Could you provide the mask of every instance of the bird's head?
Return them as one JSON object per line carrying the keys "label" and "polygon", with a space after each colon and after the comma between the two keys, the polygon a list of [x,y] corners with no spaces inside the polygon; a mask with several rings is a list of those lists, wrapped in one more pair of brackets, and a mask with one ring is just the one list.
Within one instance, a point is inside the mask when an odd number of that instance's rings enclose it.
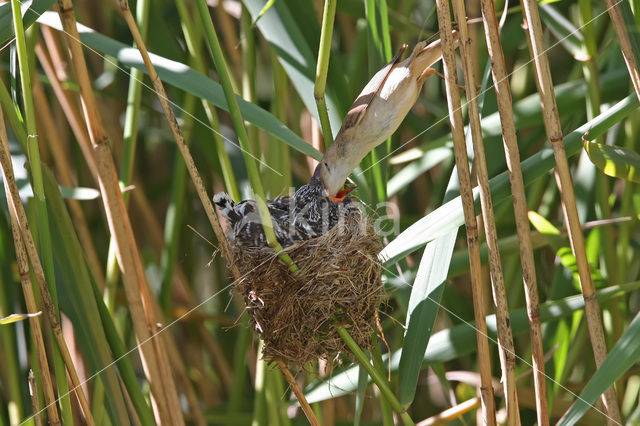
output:
{"label": "bird's head", "polygon": [[[345,180],[341,182],[337,182],[336,178],[339,175],[335,173],[331,173],[330,166],[326,162],[320,161],[317,165],[312,179],[318,181],[323,187],[329,199],[330,199],[334,202],[342,202],[351,191],[355,189],[355,186],[345,187],[343,188]],[[328,188],[335,188],[338,184],[340,188],[333,192],[330,192]]]}

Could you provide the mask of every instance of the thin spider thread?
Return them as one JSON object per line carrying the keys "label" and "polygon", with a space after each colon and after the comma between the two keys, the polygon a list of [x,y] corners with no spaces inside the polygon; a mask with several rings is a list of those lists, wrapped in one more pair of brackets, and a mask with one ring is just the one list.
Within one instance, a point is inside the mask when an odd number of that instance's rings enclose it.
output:
{"label": "thin spider thread", "polygon": [[[236,280],[207,298],[171,322],[154,334],[128,351],[120,357],[83,381],[80,385],[84,385],[115,364],[120,360],[137,350],[142,346],[189,315],[196,310],[234,285],[239,280]],[[238,145],[209,125],[188,112],[167,97],[164,97],[171,105],[221,137],[282,177],[280,173],[249,152],[245,151]],[[60,31],[81,44],[81,45],[111,64],[126,75],[133,78],[131,73],[98,51],[62,29]],[[390,156],[447,118],[449,113],[430,126],[395,149],[359,174],[360,175]],[[427,295],[427,298],[438,305],[444,310],[481,334],[497,345],[497,340],[479,331],[476,327]],[[574,31],[547,48],[541,54],[545,53],[585,26],[594,21],[614,7],[623,1],[619,1],[579,27]],[[551,381],[604,416],[615,422],[603,412],[543,372],[547,380]],[[505,79],[529,64],[535,59],[535,57],[507,75]],[[139,79],[135,79],[147,89],[161,96],[157,91]],[[50,404],[21,423],[23,424],[45,411],[51,404]],[[74,387],[57,399],[52,404],[57,403],[60,399],[69,395],[78,388]],[[411,287],[403,278],[395,274],[387,268],[382,266],[384,270],[404,282]],[[533,369],[534,367],[523,358],[514,353],[512,355]],[[495,86],[491,84],[486,90],[478,94],[476,99]],[[1,52],[14,41],[15,37],[0,49]],[[26,10],[40,17],[41,15],[31,9]],[[468,101],[458,109],[462,109],[470,101]],[[241,279],[253,271],[249,271],[240,278]],[[368,255],[361,253],[371,261]]]}

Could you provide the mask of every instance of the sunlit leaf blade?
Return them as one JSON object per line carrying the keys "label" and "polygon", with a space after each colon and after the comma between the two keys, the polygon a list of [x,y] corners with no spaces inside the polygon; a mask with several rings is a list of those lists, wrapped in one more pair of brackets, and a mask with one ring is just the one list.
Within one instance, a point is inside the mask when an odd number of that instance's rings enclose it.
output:
{"label": "sunlit leaf blade", "polygon": [[[423,246],[428,242],[462,225],[464,221],[461,199],[457,197],[416,222],[408,228],[386,246],[379,256],[387,264],[392,263]],[[635,94],[628,96],[606,111],[565,136],[564,141],[567,156],[573,156],[578,152],[581,146],[582,135],[589,132],[593,137],[597,137],[638,107],[638,101]],[[522,162],[522,169],[525,185],[531,183],[548,172],[555,166],[555,162],[552,148],[548,147]],[[508,175],[506,171],[490,179],[491,193],[495,206],[511,197]],[[476,213],[480,212],[480,206],[477,189],[473,193],[476,201]]]}
{"label": "sunlit leaf blade", "polygon": [[[229,110],[221,86],[213,80],[183,64],[154,54],[150,54],[153,63],[161,79],[165,82],[207,100],[221,109]],[[310,145],[289,129],[270,113],[256,105],[248,102],[237,96],[238,104],[244,119],[269,133],[304,154],[316,159],[320,159],[322,155]],[[85,26],[78,24],[78,29],[81,40],[89,46],[105,54],[116,58],[119,62],[127,67],[133,67],[148,73],[138,50],[103,35]],[[37,21],[54,28],[60,30],[61,24],[57,14],[50,12],[46,12]]]}
{"label": "sunlit leaf blade", "polygon": [[601,365],[589,381],[582,393],[575,403],[556,425],[560,426],[573,425],[590,409],[592,408],[597,400],[604,391],[614,384],[617,379],[640,360],[640,314],[637,315],[627,329],[616,343]]}
{"label": "sunlit leaf blade", "polygon": [[541,18],[544,23],[556,37],[559,41],[573,56],[576,60],[583,60],[587,59],[582,46],[584,42],[582,34],[574,25],[552,6],[548,4],[541,4],[539,9]]}
{"label": "sunlit leaf blade", "polygon": [[[570,113],[578,108],[584,106],[584,100],[587,95],[587,86],[584,80],[580,80],[559,84],[554,90],[556,95],[558,111],[561,115]],[[514,119],[517,128],[541,125],[542,119],[539,94],[532,94],[518,101],[513,104]],[[602,102],[616,101],[627,94],[627,87],[628,77],[625,69],[618,69],[602,76],[600,83],[602,87]],[[390,164],[399,164],[420,159],[423,153],[440,146],[452,146],[451,134],[433,140],[429,140],[421,146],[409,149],[399,153],[390,159]],[[485,139],[490,136],[502,137],[502,130],[499,113],[495,112],[482,118],[482,129]]]}
{"label": "sunlit leaf blade", "polygon": [[[40,15],[51,7],[55,0],[34,0],[32,1],[21,1],[21,7],[23,18],[23,23],[25,30],[32,24],[33,24]],[[0,46],[4,46],[14,35],[11,11],[11,5],[9,1],[0,5]]]}
{"label": "sunlit leaf blade", "polygon": [[416,177],[424,173],[444,161],[452,157],[453,153],[451,148],[447,147],[439,147],[425,153],[420,160],[413,162],[405,167],[393,176],[387,183],[387,196],[390,197],[396,194],[416,179]]}
{"label": "sunlit leaf blade", "polygon": [[[97,189],[84,187],[68,187],[60,186],[58,187],[63,198],[68,199],[85,200],[93,200],[100,197],[100,193]],[[29,179],[16,179],[16,183],[19,189],[20,196],[22,199],[33,197],[33,191]]]}
{"label": "sunlit leaf blade", "polygon": [[[423,366],[435,362],[447,362],[473,352],[477,350],[474,323],[469,322],[440,331],[432,335],[423,358]],[[309,402],[313,403],[343,395],[355,390],[358,382],[358,365],[340,371],[336,371],[330,380],[316,381],[308,386],[305,393]],[[582,294],[540,304],[540,318],[542,323],[565,317],[584,308],[584,300]],[[602,303],[640,288],[640,282],[633,282],[621,285],[609,287],[596,292],[598,301]],[[512,331],[514,335],[527,332],[530,326],[525,308],[510,311]],[[490,341],[495,343],[498,333],[494,314],[487,317],[487,329]],[[401,349],[391,353],[390,361],[388,355],[384,356],[383,360],[390,363],[392,372],[397,372],[401,355]]]}
{"label": "sunlit leaf blade", "polygon": [[429,243],[426,247],[411,291],[406,322],[406,328],[398,370],[398,399],[403,406],[407,407],[413,402],[419,375],[423,362],[424,354],[428,344],[439,307],[457,235],[457,229]]}
{"label": "sunlit leaf blade", "polygon": [[640,182],[640,155],[634,151],[618,146],[612,146],[584,140],[584,148],[593,164],[604,172],[606,175],[635,182]]}
{"label": "sunlit leaf blade", "polygon": [[530,211],[528,214],[529,220],[536,229],[541,233],[545,235],[560,235],[560,231],[544,217],[536,212]]}
{"label": "sunlit leaf blade", "polygon": [[0,325],[4,325],[14,323],[20,321],[22,321],[26,319],[39,316],[43,312],[40,312],[42,311],[31,314],[27,314],[15,313],[0,319]]}

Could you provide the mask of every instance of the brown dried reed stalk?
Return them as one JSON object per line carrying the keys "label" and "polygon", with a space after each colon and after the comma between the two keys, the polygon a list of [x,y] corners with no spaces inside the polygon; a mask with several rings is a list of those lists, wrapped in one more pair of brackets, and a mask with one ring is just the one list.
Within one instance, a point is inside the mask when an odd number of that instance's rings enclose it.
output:
{"label": "brown dried reed stalk", "polygon": [[[10,151],[1,109],[0,107],[0,162],[3,172],[6,195],[9,207],[16,252],[25,299],[29,313],[35,313],[37,309],[28,266],[30,261],[40,292],[44,313],[49,321],[55,338],[85,418],[87,424],[94,425],[89,405],[85,396],[68,348],[66,344],[61,326],[48,287],[35,243],[29,227],[25,210],[20,199],[10,158]],[[33,328],[36,351],[43,374],[43,383],[49,416],[54,420],[60,421],[55,408],[56,399],[54,395],[39,322],[37,317],[33,317],[31,323]],[[48,376],[45,383],[44,375]]]}
{"label": "brown dried reed stalk", "polygon": [[[537,4],[535,0],[523,0],[525,26],[535,70],[536,81],[541,101],[543,115],[547,136],[553,148],[556,165],[554,172],[556,181],[561,195],[563,212],[568,230],[571,247],[577,263],[580,284],[585,302],[585,313],[596,364],[599,368],[606,357],[607,352],[600,310],[595,291],[586,254],[583,235],[577,209],[572,179],[563,142],[563,138],[549,66],[540,18]],[[619,408],[615,393],[615,389],[611,387],[602,396],[603,403],[608,416],[607,424],[620,424],[621,420]]]}
{"label": "brown dried reed stalk", "polygon": [[[207,216],[219,242],[221,251],[226,259],[231,259],[229,245],[219,222],[218,217],[212,203],[212,199],[208,196],[203,180],[196,167],[189,149],[185,141],[166,93],[164,86],[155,69],[150,59],[148,51],[126,0],[119,0],[120,11],[133,37],[137,47],[141,54],[154,88],[162,107],[177,145],[182,155],[189,174],[204,208]],[[240,275],[234,265],[229,265],[236,280]]]}
{"label": "brown dried reed stalk", "polygon": [[[39,61],[48,78],[52,88],[78,143],[84,158],[93,178],[98,182],[98,172],[96,162],[91,150],[91,144],[88,132],[81,115],[74,100],[74,94],[63,86],[62,82],[67,80],[62,80],[58,74],[61,67],[53,63],[40,43],[36,45],[35,51]],[[47,52],[52,49],[52,45],[48,43],[46,47]]]}
{"label": "brown dried reed stalk", "polygon": [[511,95],[504,57],[498,32],[498,25],[495,13],[495,6],[493,0],[481,0],[481,6],[488,52],[492,66],[492,73],[503,134],[504,147],[511,185],[516,226],[520,247],[520,254],[527,311],[530,324],[530,330],[534,384],[536,392],[537,408],[537,421],[540,426],[549,425],[546,391],[546,381],[544,365],[544,353],[542,341],[536,274],[524,186],[512,107]]}
{"label": "brown dried reed stalk", "polygon": [[68,38],[69,53],[79,86],[84,114],[92,145],[104,207],[110,231],[115,241],[118,261],[122,271],[124,287],[135,332],[139,342],[146,375],[150,385],[156,418],[159,423],[181,426],[184,422],[168,358],[162,339],[153,338],[158,332],[156,315],[153,308],[153,299],[146,278],[122,195],[118,185],[117,174],[108,139],[104,131],[96,103],[76,25],[73,7],[71,0],[58,0],[60,18]]}
{"label": "brown dried reed stalk", "polygon": [[304,413],[312,426],[320,426],[320,424],[315,415],[315,414],[306,400],[304,394],[297,383],[294,377],[283,360],[277,358],[277,363],[279,367],[286,379],[288,383],[298,400]]}
{"label": "brown dried reed stalk", "polygon": [[[60,137],[60,133],[55,124],[55,120],[51,113],[49,102],[39,79],[33,79],[33,88],[34,106],[42,129],[39,133],[44,140],[50,150],[60,183],[68,187],[75,187],[77,183],[71,174],[71,168]],[[66,199],[80,241],[87,257],[87,262],[100,289],[104,291],[104,272],[98,255],[83,211],[79,201],[72,198]]]}
{"label": "brown dried reed stalk", "polygon": [[638,65],[632,49],[630,38],[625,25],[624,19],[620,10],[620,0],[606,0],[607,8],[609,14],[622,52],[634,89],[639,100],[640,100],[640,73],[638,70]]}
{"label": "brown dried reed stalk", "polygon": [[[44,344],[42,330],[39,316],[31,316],[29,320],[33,341],[40,370],[43,391],[45,399],[47,413],[51,424],[56,425],[60,425],[60,420],[56,404],[56,399]],[[28,262],[26,251],[19,232],[17,221],[14,214],[12,212],[10,216],[18,269],[28,314],[34,314],[38,312],[29,271]],[[5,190],[10,209],[13,210],[12,204],[9,198],[9,189],[5,180]],[[40,419],[39,410],[39,402],[34,408],[34,417]]]}
{"label": "brown dried reed stalk", "polygon": [[[37,381],[34,373],[32,369],[29,370],[28,381],[29,391],[31,398],[33,413],[34,413],[33,418],[35,426],[42,426],[43,422],[41,414],[39,412],[40,408],[40,404],[39,395],[37,387]],[[59,419],[58,422],[59,425]]]}
{"label": "brown dried reed stalk", "polygon": [[483,417],[486,424],[491,425],[496,425],[494,395],[492,386],[491,365],[487,335],[482,273],[478,236],[478,227],[476,218],[468,160],[465,143],[464,128],[460,103],[460,96],[458,92],[456,65],[449,9],[449,2],[445,0],[437,0],[436,5],[442,45],[443,61],[449,117],[454,145],[454,154],[456,162],[466,227],[474,310],[477,331],[478,359],[481,378],[481,384],[480,388]]}
{"label": "brown dried reed stalk", "polygon": [[503,384],[506,397],[507,421],[509,425],[520,425],[520,419],[516,388],[515,360],[516,356],[510,324],[510,317],[508,307],[496,227],[484,147],[477,96],[476,80],[474,68],[472,61],[472,40],[469,35],[464,4],[461,0],[453,0],[452,5],[460,36],[459,45],[463,71],[465,75],[465,87],[471,132],[475,156],[474,164],[480,189],[480,197],[483,221],[488,248],[490,276],[492,285],[498,332],[498,337],[503,374]]}

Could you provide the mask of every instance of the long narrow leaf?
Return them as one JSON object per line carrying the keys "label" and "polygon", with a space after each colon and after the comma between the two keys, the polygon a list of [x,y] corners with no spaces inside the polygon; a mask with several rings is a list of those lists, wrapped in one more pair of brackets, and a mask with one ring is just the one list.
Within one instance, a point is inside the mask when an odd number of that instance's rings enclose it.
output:
{"label": "long narrow leaf", "polygon": [[[423,366],[435,362],[447,362],[474,352],[477,348],[475,336],[476,331],[473,322],[469,322],[446,329],[432,335],[423,358]],[[316,381],[308,386],[305,394],[309,403],[312,403],[344,395],[355,390],[358,382],[358,365],[334,373],[333,377],[327,381]],[[584,300],[581,295],[577,295],[558,300],[541,304],[540,309],[541,322],[546,322],[565,317],[584,308]],[[606,288],[597,292],[598,301],[602,303],[640,288],[640,281]],[[510,312],[512,331],[516,334],[528,332],[529,326],[526,309],[522,308]],[[401,349],[383,357],[384,362],[389,362],[392,372],[397,371],[402,353]],[[494,314],[486,317],[488,335],[494,342],[497,337],[497,328]]]}
{"label": "long narrow leaf", "polygon": [[[281,1],[276,3],[258,20],[257,25],[262,34],[273,47],[282,65],[305,105],[315,118],[320,122],[314,95],[316,60],[313,49],[307,44],[306,40],[286,4]],[[326,94],[326,101],[332,130],[335,136],[340,127],[343,115],[342,106],[336,102],[330,91]],[[255,21],[265,3],[261,0],[244,0],[243,2]]]}
{"label": "long narrow leaf", "polygon": [[[460,226],[464,223],[461,199],[457,197],[416,222],[385,247],[379,256],[387,264],[392,263],[423,246],[428,242]],[[592,136],[596,137],[610,128],[612,124],[621,120],[638,107],[638,101],[635,94],[625,98],[604,113],[596,117],[565,136],[564,141],[567,156],[573,156],[579,151],[582,145],[582,136],[588,132]],[[522,162],[522,168],[525,184],[529,184],[550,171],[555,165],[552,148],[548,147]],[[511,197],[508,175],[506,171],[490,179],[491,193],[495,206]],[[477,188],[473,193],[476,201],[476,212],[480,208]]]}
{"label": "long narrow leaf", "polygon": [[[36,0],[32,1],[21,1],[21,8],[23,19],[23,23],[25,30],[32,24],[33,24],[40,15],[51,7],[55,0]],[[4,46],[5,43],[14,36],[13,26],[11,12],[11,6],[10,1],[0,5],[0,46]]]}
{"label": "long narrow leaf", "polygon": [[457,234],[457,229],[428,244],[422,257],[413,286],[409,303],[407,318],[406,331],[402,348],[402,355],[399,363],[398,398],[403,406],[408,407],[413,401],[424,356],[438,311]]}
{"label": "long narrow leaf", "polygon": [[613,385],[615,381],[640,360],[640,314],[637,315],[624,333],[617,342],[600,367],[589,381],[587,385],[578,399],[570,409],[557,424],[559,426],[572,425],[576,423],[588,410],[592,408],[597,400],[604,391]]}
{"label": "long narrow leaf", "polygon": [[[149,54],[159,76],[163,81],[206,100],[220,108],[228,111],[228,106],[221,86],[213,80],[183,64],[154,54]],[[245,101],[241,97],[236,96],[242,115],[245,120],[266,131],[302,153],[319,160],[322,155],[288,128],[270,113],[256,105]],[[85,26],[78,24],[78,29],[82,42],[104,54],[117,58],[120,63],[128,67],[133,67],[146,73],[147,71],[138,50],[103,35]],[[59,30],[62,28],[57,14],[50,12],[46,12],[37,20],[41,23]]]}

